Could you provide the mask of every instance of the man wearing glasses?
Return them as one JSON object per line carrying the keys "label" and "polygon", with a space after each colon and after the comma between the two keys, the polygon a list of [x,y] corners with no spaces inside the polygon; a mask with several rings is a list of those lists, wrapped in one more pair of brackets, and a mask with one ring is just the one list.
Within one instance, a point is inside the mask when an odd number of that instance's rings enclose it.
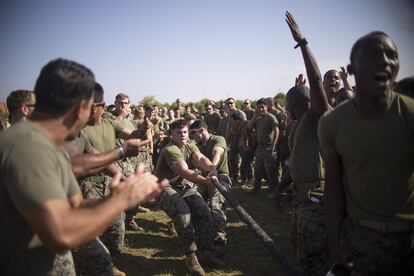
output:
{"label": "man wearing glasses", "polygon": [[22,120],[26,120],[27,117],[28,119],[34,110],[36,101],[35,99],[35,95],[33,91],[23,90],[16,90],[11,92],[6,101],[7,107],[9,111],[9,123],[12,125]]}

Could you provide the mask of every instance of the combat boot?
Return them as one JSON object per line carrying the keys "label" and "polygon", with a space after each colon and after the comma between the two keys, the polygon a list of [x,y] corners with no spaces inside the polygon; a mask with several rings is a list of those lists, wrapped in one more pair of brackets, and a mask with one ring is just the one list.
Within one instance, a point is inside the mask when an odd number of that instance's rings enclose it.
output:
{"label": "combat boot", "polygon": [[191,275],[196,276],[205,276],[205,274],[204,270],[200,264],[195,253],[193,252],[191,253],[186,255],[186,261],[185,259],[186,265],[186,266]]}
{"label": "combat boot", "polygon": [[119,270],[114,266],[112,266],[112,272],[114,276],[125,276],[127,275],[123,272]]}
{"label": "combat boot", "polygon": [[125,223],[126,230],[140,232],[145,232],[144,228],[141,227],[137,225],[135,221],[134,220],[130,220],[132,221],[126,222]]}
{"label": "combat boot", "polygon": [[201,263],[202,264],[209,267],[214,268],[222,268],[224,267],[224,263],[212,254],[213,253],[207,250],[203,250],[198,252],[198,257]]}

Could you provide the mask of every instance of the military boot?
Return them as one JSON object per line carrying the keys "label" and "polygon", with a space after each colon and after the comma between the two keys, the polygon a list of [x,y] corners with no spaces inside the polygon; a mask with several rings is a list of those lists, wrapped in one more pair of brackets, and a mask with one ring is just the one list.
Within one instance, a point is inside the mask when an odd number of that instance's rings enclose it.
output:
{"label": "military boot", "polygon": [[203,250],[198,252],[198,257],[200,261],[200,263],[206,266],[213,268],[222,268],[224,267],[224,263],[215,256],[214,255],[211,251],[205,250]]}
{"label": "military boot", "polygon": [[125,224],[126,230],[140,232],[145,232],[144,228],[141,227],[137,225],[135,221],[133,220],[129,221],[126,221]]}
{"label": "military boot", "polygon": [[186,266],[191,275],[196,276],[205,276],[205,273],[197,258],[196,254],[193,252],[191,253],[186,255],[186,261],[185,259],[186,265]]}

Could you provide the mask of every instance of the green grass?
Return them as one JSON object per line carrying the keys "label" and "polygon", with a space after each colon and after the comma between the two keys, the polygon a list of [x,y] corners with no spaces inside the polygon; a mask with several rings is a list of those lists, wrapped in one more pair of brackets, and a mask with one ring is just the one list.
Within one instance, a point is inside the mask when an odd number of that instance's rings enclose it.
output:
{"label": "green grass", "polygon": [[[153,209],[151,213],[141,213],[137,215],[136,220],[139,225],[145,228],[146,232],[142,233],[127,232],[125,239],[126,246],[123,253],[114,260],[116,266],[129,275],[188,275],[184,261],[184,254],[176,236],[171,236],[168,231],[167,221],[171,221],[162,210]],[[207,275],[211,276],[216,275],[288,275],[285,271],[252,233],[232,208],[228,208],[228,243],[226,255],[224,259],[227,268],[223,270],[210,270],[205,268]],[[247,211],[275,242],[279,249],[284,252],[294,262],[294,247],[289,239],[290,227],[289,207],[284,208],[283,212],[277,210],[273,199],[267,199],[268,192],[263,188],[259,195],[246,194],[246,189],[251,188],[245,186],[232,188],[232,194],[240,203],[243,208]]]}

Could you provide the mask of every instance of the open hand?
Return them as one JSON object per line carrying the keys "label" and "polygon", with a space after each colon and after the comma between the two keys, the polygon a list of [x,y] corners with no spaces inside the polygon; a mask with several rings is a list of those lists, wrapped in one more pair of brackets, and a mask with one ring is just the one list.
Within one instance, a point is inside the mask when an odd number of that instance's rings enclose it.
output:
{"label": "open hand", "polygon": [[298,25],[295,20],[292,14],[288,11],[287,10],[285,14],[286,18],[286,21],[291,31],[293,38],[296,42],[298,42],[302,41],[304,37],[303,36]]}

